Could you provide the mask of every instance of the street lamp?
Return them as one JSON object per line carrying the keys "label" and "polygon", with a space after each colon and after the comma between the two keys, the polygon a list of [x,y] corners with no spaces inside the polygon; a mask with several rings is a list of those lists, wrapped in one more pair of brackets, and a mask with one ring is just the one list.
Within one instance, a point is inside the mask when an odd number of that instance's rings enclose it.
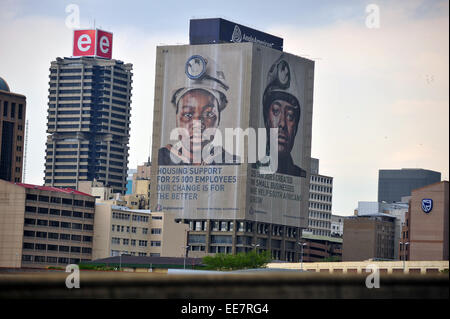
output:
{"label": "street lamp", "polygon": [[261,244],[253,244],[252,242],[251,246],[254,247],[255,252],[256,252],[256,248],[261,246],[259,245]]}
{"label": "street lamp", "polygon": [[300,264],[301,262],[301,271],[303,271],[303,247],[307,245],[307,243],[297,242],[298,245],[300,245],[301,249]]}
{"label": "street lamp", "polygon": [[405,273],[406,267],[405,263],[406,257],[406,253],[407,247],[409,244],[409,242],[401,242],[403,250],[403,273]]}
{"label": "street lamp", "polygon": [[188,253],[188,248],[191,246],[187,245],[185,246],[184,247],[185,251],[184,262],[184,269],[186,269],[186,260]]}

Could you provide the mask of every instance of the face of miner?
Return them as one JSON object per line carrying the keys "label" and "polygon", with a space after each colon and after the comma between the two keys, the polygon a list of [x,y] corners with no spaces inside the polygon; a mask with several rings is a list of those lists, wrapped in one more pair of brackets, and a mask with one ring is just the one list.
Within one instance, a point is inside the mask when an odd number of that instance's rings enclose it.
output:
{"label": "face of miner", "polygon": [[266,128],[278,128],[278,152],[280,156],[284,156],[289,155],[293,147],[298,125],[298,112],[296,112],[296,107],[286,101],[277,99],[273,101],[270,106],[268,112],[267,117]]}
{"label": "face of miner", "polygon": [[[189,140],[190,142],[189,149],[192,154],[195,151],[199,151],[210,141],[207,139],[202,142],[202,133],[207,129],[213,129],[211,138],[212,140],[215,133],[215,129],[218,127],[220,115],[217,99],[206,90],[197,89],[186,92],[179,101],[177,107],[176,123],[178,128],[185,128],[189,133]],[[194,132],[194,121],[200,121],[201,128],[200,132]],[[186,149],[189,146],[185,145]]]}

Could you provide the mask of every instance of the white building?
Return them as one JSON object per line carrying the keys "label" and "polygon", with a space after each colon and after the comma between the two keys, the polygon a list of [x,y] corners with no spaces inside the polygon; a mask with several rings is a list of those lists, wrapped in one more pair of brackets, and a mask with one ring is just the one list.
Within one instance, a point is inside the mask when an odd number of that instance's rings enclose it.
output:
{"label": "white building", "polygon": [[310,187],[309,204],[308,227],[305,231],[314,235],[327,236],[331,236],[331,222],[332,200],[333,177],[322,175],[319,174],[319,159],[311,158],[311,165]]}

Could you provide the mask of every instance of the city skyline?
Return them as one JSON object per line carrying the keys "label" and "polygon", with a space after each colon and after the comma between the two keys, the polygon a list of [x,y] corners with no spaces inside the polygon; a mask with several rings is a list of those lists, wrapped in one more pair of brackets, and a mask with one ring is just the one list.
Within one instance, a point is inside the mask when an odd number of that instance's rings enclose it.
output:
{"label": "city skyline", "polygon": [[[333,214],[352,215],[358,201],[377,200],[378,169],[423,168],[441,172],[443,181],[449,179],[448,158],[448,3],[444,1],[414,1],[397,4],[380,1],[376,3],[380,10],[380,27],[372,29],[366,26],[366,1],[348,1],[337,4],[328,1],[315,4],[310,0],[299,3],[287,1],[280,5],[286,11],[279,15],[272,14],[270,2],[239,2],[207,4],[194,10],[186,3],[179,3],[176,11],[171,1],[161,4],[138,2],[130,2],[126,8],[121,8],[119,2],[99,2],[73,1],[80,9],[80,28],[96,26],[114,33],[113,58],[134,64],[134,76],[131,120],[129,169],[146,161],[150,153],[153,112],[154,71],[157,44],[188,44],[189,19],[203,17],[222,17],[282,37],[286,52],[316,60],[316,72],[313,114],[312,157],[320,159],[320,173],[334,178],[333,187]],[[30,1],[4,1],[0,15],[0,37],[8,46],[8,51],[0,50],[0,74],[8,83],[12,91],[27,96],[27,118],[30,122],[29,145],[27,157],[27,183],[42,185],[43,178],[46,134],[45,130],[50,62],[56,58],[70,56],[72,52],[72,30],[66,26],[66,7],[73,2],[42,1],[38,4]]]}

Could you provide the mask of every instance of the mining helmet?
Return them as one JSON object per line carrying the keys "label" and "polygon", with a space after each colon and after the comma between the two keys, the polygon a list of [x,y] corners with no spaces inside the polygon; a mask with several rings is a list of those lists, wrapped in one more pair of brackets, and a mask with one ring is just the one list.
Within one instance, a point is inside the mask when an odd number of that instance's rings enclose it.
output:
{"label": "mining helmet", "polygon": [[225,108],[228,102],[227,100],[226,93],[230,87],[226,83],[225,76],[223,71],[214,60],[200,55],[193,55],[188,58],[185,64],[185,73],[184,84],[173,92],[171,103],[176,107],[180,99],[188,92],[195,89],[201,89],[206,91],[213,95],[218,100],[218,107],[220,112]]}
{"label": "mining helmet", "polygon": [[267,83],[266,88],[263,95],[263,105],[265,112],[267,109],[274,100],[280,99],[289,102],[292,106],[300,111],[300,106],[299,101],[297,97],[298,92],[295,83],[295,75],[291,72],[290,67],[283,54],[274,62],[274,63],[269,70],[267,78]]}

